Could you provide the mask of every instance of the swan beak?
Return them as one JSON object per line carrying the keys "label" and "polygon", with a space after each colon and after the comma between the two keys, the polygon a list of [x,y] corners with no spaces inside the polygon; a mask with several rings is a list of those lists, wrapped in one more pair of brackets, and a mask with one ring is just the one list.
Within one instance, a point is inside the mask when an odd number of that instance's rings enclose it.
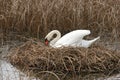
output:
{"label": "swan beak", "polygon": [[49,43],[49,42],[46,38],[45,40],[45,45],[48,45]]}

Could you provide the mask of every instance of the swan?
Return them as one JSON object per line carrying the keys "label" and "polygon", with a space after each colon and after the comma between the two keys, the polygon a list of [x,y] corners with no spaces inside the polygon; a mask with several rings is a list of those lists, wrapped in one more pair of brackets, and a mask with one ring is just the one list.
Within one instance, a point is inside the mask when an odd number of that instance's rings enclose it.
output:
{"label": "swan", "polygon": [[69,47],[67,46],[76,47],[82,47],[87,48],[91,46],[94,42],[100,38],[100,36],[98,36],[98,37],[91,40],[84,40],[83,37],[90,34],[91,33],[90,30],[75,30],[68,33],[61,37],[61,33],[57,30],[54,30],[52,31],[46,35],[45,40],[45,45],[50,45],[50,46],[55,48],[62,47]]}

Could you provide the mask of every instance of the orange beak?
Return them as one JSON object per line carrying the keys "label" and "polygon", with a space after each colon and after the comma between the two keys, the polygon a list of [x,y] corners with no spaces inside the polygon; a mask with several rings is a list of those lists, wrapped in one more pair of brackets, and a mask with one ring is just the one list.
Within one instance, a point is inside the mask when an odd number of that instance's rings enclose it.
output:
{"label": "orange beak", "polygon": [[49,43],[49,42],[46,38],[45,40],[45,45],[48,45]]}

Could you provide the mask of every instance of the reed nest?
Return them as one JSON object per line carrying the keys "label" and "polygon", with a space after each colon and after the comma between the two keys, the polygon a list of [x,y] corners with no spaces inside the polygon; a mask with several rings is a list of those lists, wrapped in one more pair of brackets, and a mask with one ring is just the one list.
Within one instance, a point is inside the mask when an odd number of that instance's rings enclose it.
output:
{"label": "reed nest", "polygon": [[120,70],[120,53],[117,51],[113,51],[106,48],[105,47],[98,44],[95,45],[95,43],[92,47],[88,48],[74,48],[70,47],[60,48],[54,48],[45,46],[43,43],[39,42],[32,41],[28,41],[22,45],[15,48],[11,49],[10,53],[8,56],[9,61],[15,66],[20,67],[25,70],[30,71],[37,73],[38,73],[41,71],[45,71],[62,72],[67,72],[88,73],[108,73],[119,72]]}

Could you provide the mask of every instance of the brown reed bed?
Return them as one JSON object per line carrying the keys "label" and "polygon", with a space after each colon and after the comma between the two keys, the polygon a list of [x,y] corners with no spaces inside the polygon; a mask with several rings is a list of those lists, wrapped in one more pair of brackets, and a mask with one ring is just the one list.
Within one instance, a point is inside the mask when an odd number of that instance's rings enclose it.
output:
{"label": "brown reed bed", "polygon": [[99,45],[94,45],[90,48],[74,48],[70,47],[62,48],[56,48],[47,47],[42,43],[40,41],[36,41],[32,40],[33,41],[29,41],[22,45],[12,49],[10,52],[11,54],[8,55],[8,60],[9,58],[10,63],[17,67],[22,69],[22,70],[30,72],[35,72],[33,73],[38,74],[42,72],[47,72],[51,71],[57,73],[55,72],[60,72],[64,73],[68,72],[77,73],[104,73],[111,74],[115,72],[120,72],[120,52],[118,51],[113,51],[108,49],[103,46]]}

